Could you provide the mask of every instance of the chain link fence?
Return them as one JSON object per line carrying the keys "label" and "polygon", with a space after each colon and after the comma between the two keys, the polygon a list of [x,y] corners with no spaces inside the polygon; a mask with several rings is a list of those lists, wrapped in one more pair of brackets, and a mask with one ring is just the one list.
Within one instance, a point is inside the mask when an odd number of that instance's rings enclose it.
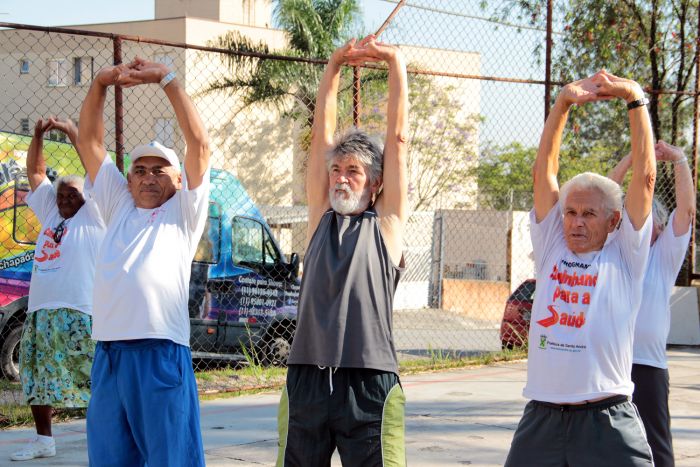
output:
{"label": "chain link fence", "polygon": [[[192,266],[189,307],[193,358],[200,369],[253,360],[268,365],[284,365],[294,336],[300,280],[302,276],[307,220],[303,179],[316,86],[325,62],[267,53],[231,53],[208,44],[195,46],[94,32],[6,25],[0,33],[0,179],[2,186],[0,282],[2,365],[4,375],[16,378],[18,333],[25,315],[38,222],[26,205],[26,153],[35,120],[52,114],[78,120],[81,103],[96,72],[102,67],[139,56],[169,65],[184,83],[208,129],[212,148],[212,183],[208,222]],[[495,351],[525,343],[534,286],[528,212],[532,204],[530,172],[545,114],[547,87],[553,86],[541,56],[551,39],[543,29],[500,21],[495,13],[509,2],[491,2],[493,12],[475,2],[428,1],[368,3],[394,14],[381,32],[382,41],[399,44],[408,60],[411,109],[409,162],[411,215],[406,231],[405,254],[407,269],[396,293],[394,317],[396,348],[401,360],[431,355],[461,356]],[[173,111],[158,86],[140,86],[128,89],[110,89],[105,106],[106,145],[119,166],[128,171],[130,148],[155,139],[184,155],[184,140]],[[386,70],[374,67],[343,70],[339,103],[339,128],[358,126],[381,136],[386,112]],[[62,134],[51,134],[44,148],[50,178],[70,173],[84,174],[76,152]],[[277,89],[288,84],[287,93],[270,92],[263,100],[256,83],[272,75]],[[668,205],[673,205],[673,183],[656,188]],[[275,33],[265,40],[283,43]]]}

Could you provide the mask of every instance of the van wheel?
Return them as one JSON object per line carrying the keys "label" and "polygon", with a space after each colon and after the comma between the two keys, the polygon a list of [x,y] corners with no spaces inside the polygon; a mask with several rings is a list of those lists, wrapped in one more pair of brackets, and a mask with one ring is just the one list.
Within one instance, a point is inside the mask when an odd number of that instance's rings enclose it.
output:
{"label": "van wheel", "polygon": [[15,381],[19,381],[19,357],[20,343],[23,327],[21,323],[14,327],[7,335],[0,349],[0,367],[5,377],[10,380]]}
{"label": "van wheel", "polygon": [[276,366],[285,366],[291,349],[291,342],[285,337],[278,335],[274,335],[267,339],[265,347],[264,364]]}

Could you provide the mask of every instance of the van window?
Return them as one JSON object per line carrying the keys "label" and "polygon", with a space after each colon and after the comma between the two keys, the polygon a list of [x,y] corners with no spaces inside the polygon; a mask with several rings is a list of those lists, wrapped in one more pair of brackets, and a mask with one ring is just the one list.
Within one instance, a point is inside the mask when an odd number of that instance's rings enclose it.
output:
{"label": "van window", "polygon": [[232,252],[234,264],[239,264],[243,262],[261,264],[263,263],[264,255],[263,235],[264,231],[262,224],[252,219],[239,217],[234,217],[232,227]]}
{"label": "van window", "polygon": [[221,210],[218,203],[210,202],[208,215],[203,233],[198,245],[193,261],[201,263],[215,264],[219,263],[220,245],[222,220],[221,217]]}

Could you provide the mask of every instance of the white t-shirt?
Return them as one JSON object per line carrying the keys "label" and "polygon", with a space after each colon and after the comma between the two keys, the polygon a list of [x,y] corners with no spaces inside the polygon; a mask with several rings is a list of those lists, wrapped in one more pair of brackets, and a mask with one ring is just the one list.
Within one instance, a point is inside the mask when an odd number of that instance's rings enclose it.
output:
{"label": "white t-shirt", "polygon": [[691,233],[691,229],[681,236],[676,237],[673,231],[674,210],[669,219],[666,227],[652,246],[644,280],[642,300],[636,321],[634,337],[633,358],[633,363],[653,366],[663,369],[667,368],[666,354],[666,342],[670,327],[670,298],[671,292],[685,257]]}
{"label": "white t-shirt", "polygon": [[56,194],[50,181],[46,177],[35,191],[29,193],[26,199],[28,205],[33,211],[42,225],[36,246],[29,292],[28,312],[45,309],[70,308],[91,315],[93,306],[93,283],[97,253],[105,233],[105,225],[94,202],[88,198],[85,203],[72,218],[66,219],[63,225],[63,232],[59,243],[54,242],[54,231],[64,220],[59,213],[56,201]]}
{"label": "white t-shirt", "polygon": [[208,215],[209,183],[209,169],[205,174],[201,185],[192,191],[187,189],[186,174],[182,174],[182,188],[160,207],[153,209],[137,208],[127,186],[127,182],[109,157],[105,157],[92,187],[87,180],[86,185],[97,203],[107,225],[105,240],[98,256],[94,290],[93,339],[102,341],[129,340],[147,338],[169,339],[178,344],[189,346],[190,330],[188,308],[188,299],[191,264]]}
{"label": "white t-shirt", "polygon": [[537,284],[529,332],[528,377],[523,393],[526,398],[554,403],[573,403],[618,394],[631,395],[633,390],[631,379],[632,349],[634,322],[641,298],[641,290],[651,235],[651,215],[639,231],[635,231],[625,211],[619,232],[610,238],[600,251],[577,255],[569,250],[564,239],[561,209],[557,203],[540,223],[536,222],[534,210],[530,213],[532,242],[537,273]]}

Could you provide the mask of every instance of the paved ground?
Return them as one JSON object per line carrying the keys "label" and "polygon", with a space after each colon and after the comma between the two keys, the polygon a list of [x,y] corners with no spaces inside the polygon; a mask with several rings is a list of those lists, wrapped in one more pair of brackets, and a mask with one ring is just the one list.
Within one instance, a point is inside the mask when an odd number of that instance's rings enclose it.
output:
{"label": "paved ground", "polygon": [[[520,393],[525,380],[525,361],[463,370],[404,377],[403,381],[407,397],[407,449],[410,466],[495,466],[503,464],[514,431],[525,403]],[[279,394],[274,393],[202,402],[202,426],[208,466],[272,466],[276,455],[276,410]],[[700,463],[700,348],[680,348],[669,351],[671,370],[671,407],[677,467],[698,467]],[[21,465],[64,466],[87,466],[84,420],[54,426],[59,454],[54,458],[26,462]],[[9,454],[32,436],[33,430],[0,431],[0,465],[6,465]],[[340,466],[339,460],[335,459],[333,465]]]}

